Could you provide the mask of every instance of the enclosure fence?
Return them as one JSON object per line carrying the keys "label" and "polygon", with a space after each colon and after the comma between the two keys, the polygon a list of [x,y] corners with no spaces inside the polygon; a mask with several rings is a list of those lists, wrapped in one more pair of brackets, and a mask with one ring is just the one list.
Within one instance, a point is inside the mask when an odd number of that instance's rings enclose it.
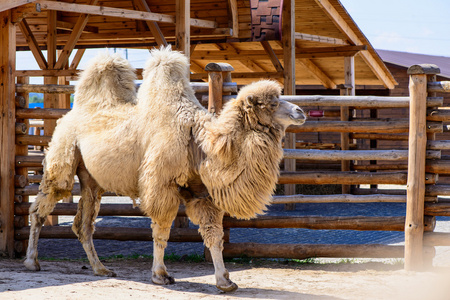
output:
{"label": "enclosure fence", "polygon": [[[299,194],[273,197],[273,204],[320,203],[406,203],[406,216],[371,217],[367,216],[263,216],[250,220],[239,220],[225,216],[223,224],[225,230],[224,257],[241,256],[279,258],[338,257],[380,257],[405,258],[405,270],[416,270],[431,262],[435,253],[434,246],[450,246],[450,234],[435,232],[436,216],[450,216],[450,201],[441,196],[450,196],[450,185],[439,184],[439,175],[450,175],[450,158],[440,154],[444,150],[450,150],[450,141],[436,139],[436,134],[448,130],[445,122],[450,121],[450,110],[443,108],[443,98],[435,96],[435,92],[450,92],[450,82],[437,82],[438,67],[431,65],[414,65],[408,71],[410,78],[410,97],[342,96],[281,96],[286,100],[306,109],[324,107],[321,114],[332,118],[318,121],[310,120],[301,126],[290,126],[286,132],[298,134],[310,132],[338,132],[341,136],[340,150],[300,149],[285,149],[283,158],[318,164],[331,162],[340,163],[340,170],[301,170],[281,173],[278,184],[342,185],[342,193],[329,195],[309,195]],[[52,137],[44,130],[44,135],[29,135],[29,127],[41,128],[45,126],[41,120],[52,122],[64,115],[69,110],[53,108],[35,109],[28,108],[28,92],[69,95],[74,92],[74,86],[52,84],[34,85],[28,83],[28,77],[18,76],[16,87],[15,165],[14,228],[14,248],[17,253],[24,253],[29,233],[29,197],[38,194],[42,167],[43,153],[30,148],[47,147]],[[230,243],[230,228],[298,228],[340,230],[385,231],[403,231],[405,235],[405,245],[362,244],[358,245],[336,244],[276,244]],[[209,75],[209,83],[190,83],[195,92],[204,95],[202,99],[212,113],[219,113],[223,103],[237,93],[237,85],[231,81],[232,67],[226,64],[210,64],[205,68]],[[135,240],[152,240],[151,228],[97,227],[94,235],[94,239]],[[370,117],[362,119],[354,117],[354,110],[372,110],[409,107],[409,118],[389,119]],[[379,149],[361,150],[354,146],[357,139],[403,141],[408,141],[408,149]],[[142,216],[141,211],[130,204],[101,204],[99,216]],[[169,242],[203,242],[196,229],[186,227],[182,222],[171,231]],[[77,238],[69,226],[43,226],[40,238]],[[58,203],[52,215],[76,215],[77,203]],[[407,185],[406,190],[377,188],[381,185]],[[178,213],[179,221],[187,217],[182,207]],[[80,195],[80,187],[76,183],[72,195]],[[370,185],[370,189],[360,189],[360,185]],[[57,225],[57,219],[52,219],[49,224]]]}

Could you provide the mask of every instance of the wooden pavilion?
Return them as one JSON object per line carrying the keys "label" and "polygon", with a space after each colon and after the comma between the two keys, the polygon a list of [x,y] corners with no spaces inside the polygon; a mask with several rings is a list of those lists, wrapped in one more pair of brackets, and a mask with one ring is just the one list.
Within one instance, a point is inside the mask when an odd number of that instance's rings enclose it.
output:
{"label": "wooden pavilion", "polygon": [[[232,79],[239,84],[245,84],[259,78],[272,78],[284,83],[284,93],[291,95],[302,85],[319,85],[329,89],[343,88],[347,94],[354,94],[356,85],[379,86],[390,89],[394,88],[396,81],[361,31],[338,0],[169,0],[165,1],[149,0],[74,0],[53,1],[42,0],[2,0],[0,4],[0,106],[1,110],[0,173],[0,252],[13,257],[14,249],[14,179],[16,174],[15,155],[21,151],[15,144],[15,106],[16,82],[26,83],[26,76],[44,77],[44,84],[66,84],[69,79],[77,76],[77,67],[86,49],[103,47],[148,48],[170,44],[191,57],[191,80],[207,80],[206,65],[210,62],[228,62],[233,66]],[[16,70],[16,51],[31,50],[41,70]],[[68,98],[64,95],[45,94],[44,106],[48,108],[68,108]],[[51,135],[56,120],[45,120],[45,135]],[[74,52],[73,60],[68,61]]]}

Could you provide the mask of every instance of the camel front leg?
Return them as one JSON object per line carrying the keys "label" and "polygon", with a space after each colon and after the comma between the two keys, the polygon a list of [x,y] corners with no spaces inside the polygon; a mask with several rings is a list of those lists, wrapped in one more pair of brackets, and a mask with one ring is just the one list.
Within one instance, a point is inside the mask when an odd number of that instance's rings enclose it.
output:
{"label": "camel front leg", "polygon": [[38,261],[38,241],[41,229],[47,217],[53,210],[57,202],[63,198],[71,195],[71,191],[63,191],[63,190],[56,192],[54,188],[49,194],[41,192],[37,195],[36,201],[31,205],[30,210],[30,216],[31,224],[29,240],[26,256],[24,263],[27,269],[34,271],[40,271],[40,265]]}
{"label": "camel front leg", "polygon": [[153,246],[153,253],[152,280],[153,283],[161,285],[173,284],[175,281],[173,277],[168,274],[166,267],[164,263],[164,254],[170,234],[170,230],[172,222],[176,215],[171,219],[170,223],[167,221],[152,220],[152,226]]}
{"label": "camel front leg", "polygon": [[217,288],[225,292],[230,292],[235,290],[239,287],[229,279],[229,273],[225,267],[222,254],[223,248],[223,228],[222,223],[224,212],[213,205],[210,198],[202,198],[189,201],[186,205],[186,212],[193,223],[199,225],[199,231],[203,237],[205,246],[210,250],[211,255],[215,269],[216,285]]}

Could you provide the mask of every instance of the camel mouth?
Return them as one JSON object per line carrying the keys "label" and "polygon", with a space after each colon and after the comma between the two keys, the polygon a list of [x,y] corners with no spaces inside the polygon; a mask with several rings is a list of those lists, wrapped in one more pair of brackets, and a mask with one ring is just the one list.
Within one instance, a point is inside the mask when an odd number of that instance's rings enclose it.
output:
{"label": "camel mouth", "polygon": [[301,125],[305,123],[306,119],[306,117],[304,116],[300,116],[298,117],[291,115],[289,116],[291,120],[295,122],[296,124]]}

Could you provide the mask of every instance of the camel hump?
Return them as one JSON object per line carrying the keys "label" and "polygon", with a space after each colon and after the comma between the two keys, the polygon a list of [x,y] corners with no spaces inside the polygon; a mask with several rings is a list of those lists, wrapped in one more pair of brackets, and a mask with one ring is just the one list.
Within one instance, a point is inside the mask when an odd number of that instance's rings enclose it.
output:
{"label": "camel hump", "polygon": [[182,53],[178,51],[172,51],[170,44],[169,46],[158,49],[152,49],[150,52],[150,57],[147,61],[144,69],[143,76],[145,82],[147,78],[153,77],[159,80],[163,79],[166,83],[170,83],[168,81],[176,82],[188,80],[189,68],[189,61],[187,57]]}
{"label": "camel hump", "polygon": [[112,54],[105,52],[98,55],[90,61],[84,71],[80,74],[78,82],[75,89],[75,101],[74,106],[87,106],[100,108],[105,107],[109,107],[129,103],[136,104],[136,74],[135,70],[127,60],[123,58],[118,54]]}

